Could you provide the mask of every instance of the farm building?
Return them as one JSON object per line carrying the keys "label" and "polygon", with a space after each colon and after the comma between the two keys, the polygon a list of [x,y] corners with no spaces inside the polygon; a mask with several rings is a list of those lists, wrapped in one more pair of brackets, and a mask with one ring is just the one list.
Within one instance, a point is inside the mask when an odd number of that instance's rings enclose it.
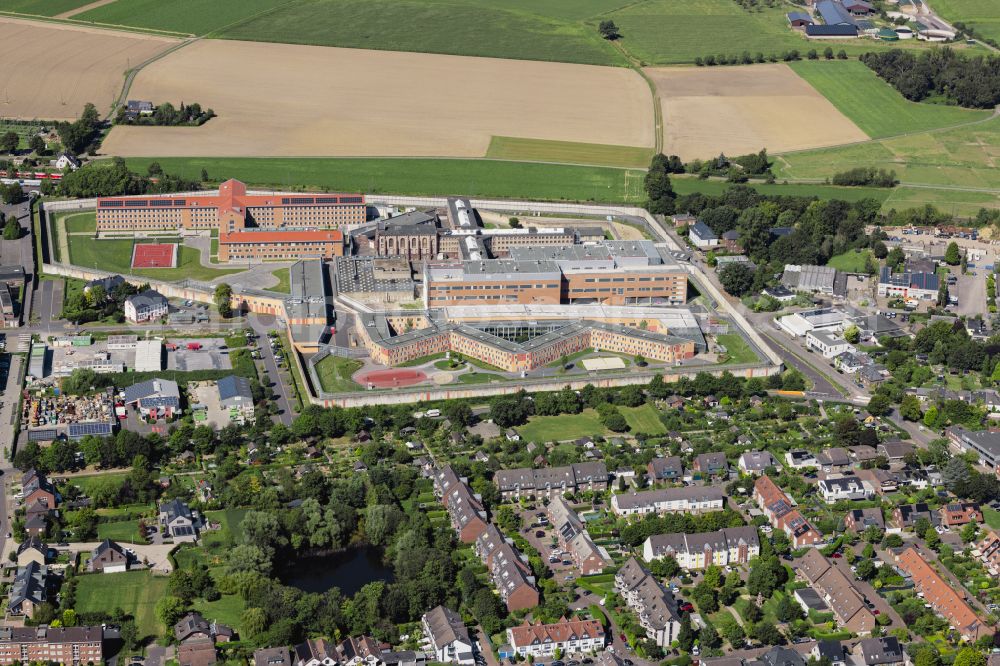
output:
{"label": "farm building", "polygon": [[816,9],[826,25],[830,26],[843,25],[849,25],[853,26],[854,22],[850,13],[845,6],[836,0],[820,0],[816,5]]}
{"label": "farm building", "polygon": [[787,13],[786,17],[791,27],[796,28],[801,28],[809,25],[813,25],[814,21],[808,13],[796,11]]}
{"label": "farm building", "polygon": [[874,6],[865,0],[844,0],[842,5],[851,16],[868,16],[874,13]]}

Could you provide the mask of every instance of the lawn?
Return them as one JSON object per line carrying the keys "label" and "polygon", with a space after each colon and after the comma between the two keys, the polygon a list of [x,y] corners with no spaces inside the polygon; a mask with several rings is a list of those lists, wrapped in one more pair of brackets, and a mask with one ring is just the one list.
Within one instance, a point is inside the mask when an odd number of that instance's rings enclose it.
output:
{"label": "lawn", "polygon": [[534,416],[530,418],[528,423],[516,429],[524,440],[540,443],[554,441],[571,440],[586,436],[602,435],[607,431],[600,421],[596,411],[592,409],[585,409],[581,414],[566,414],[550,416]]}
{"label": "lawn", "polygon": [[277,285],[266,288],[271,291],[286,293],[290,293],[290,277],[288,268],[283,268],[272,272],[272,275],[276,277],[279,281]]}
{"label": "lawn", "polygon": [[[200,252],[194,248],[183,246],[179,247],[178,266],[175,268],[131,269],[132,248],[134,243],[132,239],[97,239],[87,236],[73,236],[68,239],[71,263],[84,268],[97,268],[113,272],[164,280],[178,280],[182,279],[209,280],[228,274],[239,272],[245,269],[219,269],[206,267],[201,264]],[[156,239],[162,242],[173,242],[177,239]]]}
{"label": "lawn", "polygon": [[652,156],[652,150],[648,148],[556,141],[511,137],[493,136],[486,155],[489,158],[529,161],[540,161],[609,166],[646,168],[649,164]]}
{"label": "lawn", "polygon": [[201,613],[205,618],[226,624],[234,628],[238,633],[241,629],[241,616],[246,606],[242,598],[238,595],[222,595],[218,600],[211,602],[196,598],[192,604],[193,610]]}
{"label": "lawn", "polygon": [[160,0],[119,0],[73,16],[73,19],[119,26],[127,26],[189,34],[203,35],[255,16],[287,3],[287,0],[171,0],[167,2]]}
{"label": "lawn", "polygon": [[991,528],[995,530],[1000,530],[1000,511],[988,506],[984,506],[982,509],[985,523]]}
{"label": "lawn", "polygon": [[47,16],[54,16],[88,4],[94,0],[0,0],[0,11]]}
{"label": "lawn", "polygon": [[727,349],[727,358],[726,363],[737,364],[752,363],[758,361],[758,356],[743,337],[737,333],[731,333],[727,334],[721,334],[716,336],[717,341]]}
{"label": "lawn", "polygon": [[132,520],[130,521],[123,521],[99,523],[97,530],[99,540],[110,539],[124,543],[146,543],[139,533],[138,524],[139,520]]}
{"label": "lawn", "polygon": [[665,434],[668,431],[660,419],[658,410],[652,405],[647,403],[640,406],[632,408],[628,407],[621,407],[620,410],[633,433],[643,433],[651,435]]}
{"label": "lawn", "polygon": [[910,102],[859,60],[843,61],[808,60],[792,63],[791,67],[870,137],[879,138],[949,126],[984,119],[990,115],[992,111],[963,109],[962,107]]}
{"label": "lawn", "polygon": [[89,496],[93,492],[93,488],[109,480],[121,481],[129,475],[126,471],[119,473],[107,473],[78,476],[71,478],[72,485],[77,486],[84,494]]}
{"label": "lawn", "polygon": [[211,174],[224,174],[253,185],[281,188],[302,187],[331,191],[359,191],[371,194],[442,195],[450,194],[477,197],[527,198],[538,200],[604,201],[637,203],[645,198],[642,189],[643,171],[612,168],[468,159],[324,158],[133,158],[126,161],[131,169],[144,173],[150,161],[159,161],[167,173],[198,179],[203,167]]}
{"label": "lawn", "polygon": [[119,607],[135,618],[140,638],[154,637],[162,634],[164,629],[155,616],[155,605],[167,592],[168,577],[154,576],[148,571],[134,571],[121,573],[80,575],[78,579],[75,609],[78,613],[89,612],[109,612]]}
{"label": "lawn", "polygon": [[240,526],[246,514],[247,509],[229,509],[205,512],[206,519],[212,523],[219,523],[220,527],[218,530],[211,530],[203,532],[202,545],[207,548],[211,548],[217,545],[240,541],[243,534]]}
{"label": "lawn", "polygon": [[506,381],[505,377],[494,373],[482,372],[469,372],[458,375],[458,382],[465,384],[481,384],[490,383],[494,381]]}
{"label": "lawn", "polygon": [[[585,19],[621,6],[623,0],[586,0],[582,2],[563,0],[514,0],[500,4],[483,0],[292,0],[277,9],[216,32],[215,36],[233,39],[400,51],[428,52],[460,55],[558,61],[604,65],[624,64],[624,60],[611,44],[601,39],[596,29],[596,18],[584,23]],[[135,0],[119,0],[129,4]]]}
{"label": "lawn", "polygon": [[826,264],[840,271],[852,273],[863,273],[866,271],[867,261],[871,254],[870,250],[859,251],[851,250],[831,257]]}
{"label": "lawn", "polygon": [[315,368],[323,391],[333,393],[358,390],[362,387],[350,378],[364,364],[359,360],[329,355],[316,364]]}
{"label": "lawn", "polygon": [[933,7],[941,16],[951,21],[960,21],[973,28],[978,35],[1000,41],[1000,5],[994,0],[935,0]]}
{"label": "lawn", "polygon": [[85,212],[68,215],[62,218],[66,233],[96,233],[96,212]]}

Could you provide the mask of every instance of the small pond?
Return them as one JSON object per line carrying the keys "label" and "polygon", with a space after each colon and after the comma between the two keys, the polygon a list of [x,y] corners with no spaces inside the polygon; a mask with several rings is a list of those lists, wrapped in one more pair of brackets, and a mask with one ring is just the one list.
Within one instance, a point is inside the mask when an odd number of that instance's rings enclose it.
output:
{"label": "small pond", "polygon": [[367,583],[378,581],[390,582],[394,579],[391,567],[383,564],[381,551],[368,547],[358,547],[328,555],[304,557],[292,561],[279,573],[279,577],[284,584],[307,592],[322,593],[333,587],[339,587],[345,596],[351,596]]}

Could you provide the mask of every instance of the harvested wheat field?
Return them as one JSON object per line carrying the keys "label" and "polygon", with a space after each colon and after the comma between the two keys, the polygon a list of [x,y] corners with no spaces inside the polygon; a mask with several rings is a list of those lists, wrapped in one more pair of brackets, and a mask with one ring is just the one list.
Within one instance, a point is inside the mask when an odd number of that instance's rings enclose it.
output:
{"label": "harvested wheat field", "polygon": [[664,152],[687,159],[715,157],[721,153],[732,155],[744,154],[765,148],[772,153],[842,144],[870,138],[784,63],[748,66],[711,68],[653,68],[645,70],[656,84],[664,116]]}
{"label": "harvested wheat field", "polygon": [[116,127],[103,144],[106,153],[125,156],[485,156],[493,135],[644,147],[654,144],[651,92],[639,74],[624,68],[455,56],[202,39],[150,65],[137,76],[129,97],[162,101],[197,101],[220,116],[197,128]]}
{"label": "harvested wheat field", "polygon": [[92,102],[101,113],[107,113],[123,86],[125,71],[177,43],[175,39],[48,23],[37,22],[1,17],[0,22],[0,39],[5,55],[5,65],[0,72],[0,117],[57,120],[75,119],[86,103]]}

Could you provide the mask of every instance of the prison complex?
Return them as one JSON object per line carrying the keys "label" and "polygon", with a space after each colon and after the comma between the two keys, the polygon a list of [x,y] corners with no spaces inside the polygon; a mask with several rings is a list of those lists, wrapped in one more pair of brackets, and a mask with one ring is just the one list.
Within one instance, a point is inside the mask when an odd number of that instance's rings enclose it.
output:
{"label": "prison complex", "polygon": [[246,185],[240,181],[229,180],[222,183],[217,194],[196,194],[98,198],[96,209],[97,232],[121,232],[192,229],[217,229],[222,233],[231,233],[254,227],[270,230],[289,229],[324,229],[348,227],[366,222],[366,202],[362,194],[326,194],[304,195],[276,194],[247,194]]}

